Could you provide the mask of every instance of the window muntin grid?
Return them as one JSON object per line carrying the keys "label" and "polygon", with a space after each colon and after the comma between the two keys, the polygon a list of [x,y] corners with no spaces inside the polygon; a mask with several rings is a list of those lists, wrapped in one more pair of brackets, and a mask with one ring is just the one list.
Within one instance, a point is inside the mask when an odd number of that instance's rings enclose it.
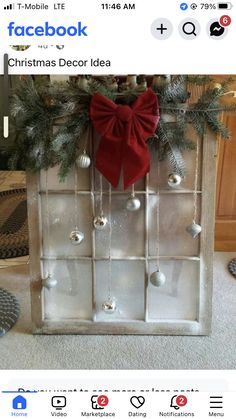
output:
{"label": "window muntin grid", "polygon": [[[44,243],[41,260],[44,272],[49,261],[55,265],[59,263],[67,264],[67,269],[70,274],[67,278],[67,282],[75,282],[76,272],[80,270],[80,264],[87,264],[88,279],[83,280],[90,283],[91,287],[87,287],[92,291],[87,298],[87,308],[86,315],[81,314],[80,292],[68,299],[65,280],[59,287],[59,291],[44,291],[45,319],[52,321],[67,319],[77,319],[78,321],[107,322],[129,321],[133,322],[140,321],[155,323],[164,319],[168,321],[187,320],[193,321],[197,320],[198,306],[198,294],[200,267],[200,238],[194,240],[186,234],[183,244],[184,251],[173,252],[174,248],[163,253],[160,248],[160,261],[164,264],[193,264],[190,272],[195,270],[198,274],[191,274],[195,279],[184,280],[186,290],[179,291],[178,298],[173,294],[173,307],[180,307],[169,311],[174,317],[168,316],[163,308],[169,305],[170,289],[169,284],[173,282],[173,278],[169,279],[164,296],[162,289],[157,289],[149,284],[150,269],[155,269],[155,245],[152,234],[155,230],[155,216],[157,183],[155,179],[156,167],[152,153],[152,169],[149,176],[135,184],[136,193],[142,201],[142,210],[137,213],[129,213],[125,223],[115,223],[112,229],[112,245],[111,258],[114,272],[116,263],[121,272],[123,264],[134,263],[129,275],[132,278],[132,271],[136,271],[135,261],[140,267],[141,285],[138,281],[137,292],[129,294],[130,288],[135,287],[135,280],[127,281],[127,288],[122,287],[123,295],[118,295],[121,299],[121,308],[119,312],[108,318],[101,310],[101,296],[98,292],[101,272],[98,268],[99,264],[103,264],[103,276],[107,277],[109,257],[107,250],[108,238],[108,231],[98,232],[93,229],[92,222],[97,210],[100,191],[97,173],[92,165],[89,171],[79,170],[77,196],[79,201],[81,229],[86,233],[83,245],[72,247],[68,239],[69,233],[73,226],[73,203],[74,197],[73,172],[68,178],[65,185],[59,183],[54,169],[49,171],[49,206],[51,213],[51,229],[57,247],[54,253],[48,254],[47,243]],[[159,186],[160,202],[166,201],[178,203],[177,214],[181,206],[181,200],[186,203],[189,208],[189,212],[186,222],[191,222],[191,213],[193,190],[185,186],[191,186],[189,177],[176,189],[169,188],[167,184],[168,170],[166,163],[159,163],[161,167],[158,182]],[[112,205],[113,224],[115,220],[114,212],[125,213],[125,203],[131,191],[124,192],[120,186],[117,190],[112,190]],[[139,229],[135,233],[139,238],[142,234],[141,245],[132,252],[132,238],[129,244],[129,239],[134,231],[132,230],[124,242],[123,248],[115,243],[120,241],[129,225],[139,225]],[[42,219],[45,220],[45,174],[41,172],[40,191],[42,214]],[[187,165],[190,170],[190,178],[193,186],[194,152],[187,154]],[[137,308],[141,306],[142,316],[139,310],[130,311],[129,304],[124,302],[129,295],[131,300],[136,294]],[[68,225],[62,227],[55,222],[57,209],[61,207],[61,217],[65,212],[64,223],[68,221]],[[161,236],[165,234],[166,210],[160,203],[160,211],[163,215],[164,224],[161,220]],[[108,186],[104,180],[103,199],[105,212],[108,205]],[[164,306],[159,305],[159,315],[156,311],[153,298],[156,294],[156,302],[163,295]],[[58,317],[55,313],[63,306],[74,307]],[[199,199],[199,213],[201,205],[201,190],[199,182],[199,188],[197,192]],[[172,231],[168,237],[171,246],[175,241],[171,239]],[[194,248],[189,253],[189,243],[194,244]],[[44,220],[42,224],[43,237],[45,237]],[[191,301],[187,310],[180,310]],[[179,278],[181,282],[181,269],[177,269]],[[119,289],[114,285],[114,293],[119,293]],[[182,225],[176,217],[176,226]],[[102,283],[104,289],[106,289],[105,279]],[[176,293],[176,285],[173,289],[171,293]],[[53,307],[51,314],[47,306]],[[61,298],[57,298],[57,292],[61,294]],[[192,288],[188,287],[192,280]],[[123,307],[127,307],[124,315]],[[168,209],[171,204],[165,204]],[[120,283],[114,280],[116,286]],[[180,248],[182,238],[180,234]],[[196,299],[192,298],[194,292]],[[175,231],[172,237],[176,237]]]}

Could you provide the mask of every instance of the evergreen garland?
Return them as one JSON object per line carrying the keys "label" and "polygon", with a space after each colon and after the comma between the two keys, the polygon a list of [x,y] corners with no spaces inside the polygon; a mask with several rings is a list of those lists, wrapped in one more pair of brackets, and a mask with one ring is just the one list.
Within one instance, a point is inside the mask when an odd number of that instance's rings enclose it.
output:
{"label": "evergreen garland", "polygon": [[[61,179],[65,178],[75,161],[78,151],[82,146],[84,133],[90,124],[89,113],[90,102],[94,93],[98,92],[119,103],[132,103],[139,93],[135,91],[126,91],[122,94],[117,94],[104,82],[92,78],[88,85],[88,91],[81,90],[74,82],[66,83],[35,82],[30,78],[20,82],[12,96],[11,105],[11,115],[12,121],[15,125],[16,137],[9,164],[12,170],[19,165],[27,170],[36,171],[59,165],[59,175]],[[186,127],[190,122],[198,136],[203,136],[206,127],[210,128],[214,133],[227,140],[230,136],[227,128],[221,121],[221,113],[225,111],[236,111],[236,106],[222,106],[220,102],[221,97],[229,88],[231,78],[226,79],[218,89],[211,85],[212,80],[206,76],[173,76],[171,81],[154,88],[160,103],[161,117],[155,134],[149,141],[150,146],[155,145],[158,150],[158,156],[160,160],[168,159],[174,172],[178,173],[183,177],[185,173],[185,166],[182,154],[186,149],[191,150],[195,148],[195,144],[186,137]],[[187,106],[186,102],[189,97],[188,89],[189,85],[206,86],[204,91],[197,103]],[[166,122],[167,114],[173,118],[173,122]]]}

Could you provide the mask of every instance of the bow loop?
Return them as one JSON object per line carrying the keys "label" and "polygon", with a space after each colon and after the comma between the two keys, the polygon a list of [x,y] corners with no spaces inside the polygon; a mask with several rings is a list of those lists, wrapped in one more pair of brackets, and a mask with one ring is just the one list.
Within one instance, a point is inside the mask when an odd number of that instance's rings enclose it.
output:
{"label": "bow loop", "polygon": [[117,188],[121,172],[123,172],[124,189],[137,181],[148,173],[150,169],[150,157],[146,141],[155,131],[160,118],[159,111],[159,106],[157,96],[150,88],[146,92],[139,96],[132,106],[124,105],[117,105],[107,98],[98,93],[94,95],[91,101],[90,116],[93,124],[97,132],[102,136],[96,157],[96,167],[111,184]]}

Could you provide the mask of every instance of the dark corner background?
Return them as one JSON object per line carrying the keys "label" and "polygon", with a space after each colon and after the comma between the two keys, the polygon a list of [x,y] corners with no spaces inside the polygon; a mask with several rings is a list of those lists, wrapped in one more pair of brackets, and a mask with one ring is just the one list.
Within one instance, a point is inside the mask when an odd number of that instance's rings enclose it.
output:
{"label": "dark corner background", "polygon": [[[14,135],[14,131],[10,123],[10,135],[8,139],[3,138],[3,103],[4,99],[3,94],[3,76],[0,76],[0,170],[7,170],[8,168],[7,161],[11,152],[11,149],[13,145]],[[14,77],[10,77],[9,80],[9,86],[10,88],[14,87],[15,81],[14,82]]]}

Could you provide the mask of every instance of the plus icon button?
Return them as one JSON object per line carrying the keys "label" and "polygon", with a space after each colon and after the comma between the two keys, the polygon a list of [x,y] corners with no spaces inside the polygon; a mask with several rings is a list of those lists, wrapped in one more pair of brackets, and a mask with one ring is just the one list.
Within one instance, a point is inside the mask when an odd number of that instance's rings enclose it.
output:
{"label": "plus icon button", "polygon": [[165,40],[169,38],[172,35],[173,31],[173,26],[171,22],[168,19],[164,18],[159,18],[154,21],[153,22],[151,26],[151,32],[154,37],[159,40]]}
{"label": "plus icon button", "polygon": [[165,31],[169,28],[165,27],[164,26],[162,22],[159,28],[156,28],[156,30],[160,31],[160,32],[163,36],[164,31]]}

